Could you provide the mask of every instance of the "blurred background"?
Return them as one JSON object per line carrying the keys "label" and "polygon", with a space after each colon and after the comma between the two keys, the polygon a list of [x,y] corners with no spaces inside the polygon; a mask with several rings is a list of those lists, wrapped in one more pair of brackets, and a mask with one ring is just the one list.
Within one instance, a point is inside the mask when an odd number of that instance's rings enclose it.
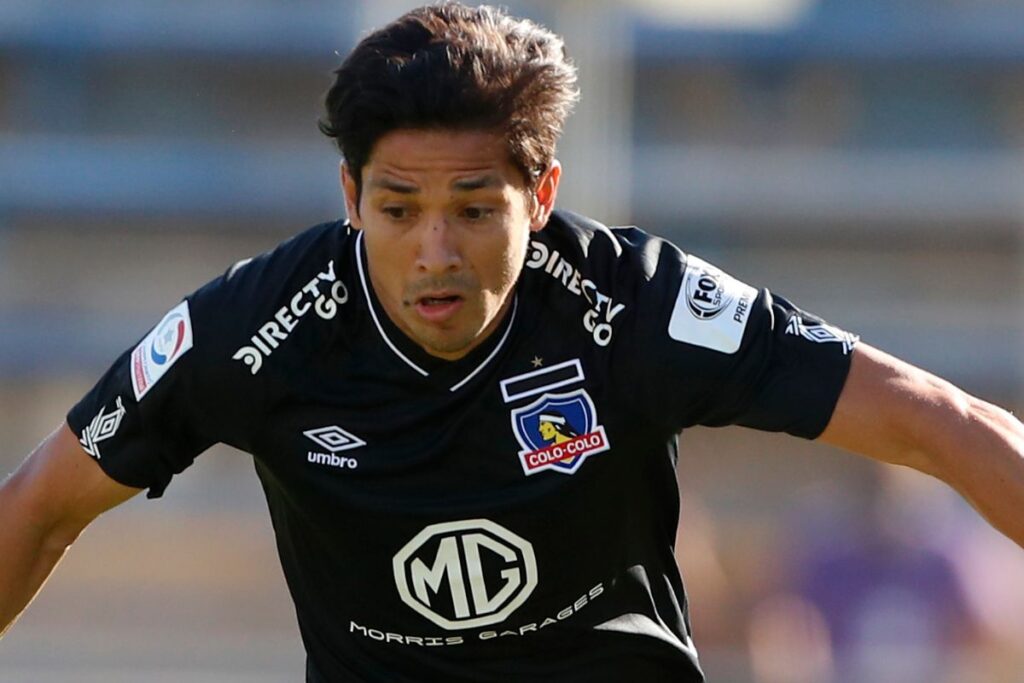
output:
{"label": "blurred background", "polygon": [[[560,204],[612,223],[634,223],[672,240],[751,284],[769,287],[873,343],[1012,409],[1024,405],[1024,3],[1019,0],[535,0],[507,4],[563,34],[581,70],[583,98],[559,150],[566,170]],[[410,2],[339,0],[0,0],[0,471],[9,473],[114,359],[187,293],[244,256],[260,252],[308,225],[341,216],[336,153],[315,126],[331,70],[360,36],[415,4]],[[937,482],[792,439],[736,429],[684,433],[679,474],[683,498],[678,555],[691,596],[696,640],[709,679],[717,683],[1024,682],[1024,552],[986,527],[963,502]],[[135,500],[106,515],[84,534],[36,602],[0,645],[0,682],[300,681],[304,659],[259,486],[247,455],[216,447],[176,480],[161,501]]]}

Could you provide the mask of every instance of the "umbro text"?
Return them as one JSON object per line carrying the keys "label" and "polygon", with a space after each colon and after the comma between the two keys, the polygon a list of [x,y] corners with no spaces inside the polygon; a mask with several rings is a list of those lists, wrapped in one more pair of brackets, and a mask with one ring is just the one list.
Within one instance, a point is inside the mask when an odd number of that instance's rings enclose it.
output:
{"label": "umbro text", "polygon": [[356,469],[358,466],[358,462],[355,458],[339,456],[335,455],[311,451],[307,453],[307,459],[310,463],[337,467],[343,469]]}

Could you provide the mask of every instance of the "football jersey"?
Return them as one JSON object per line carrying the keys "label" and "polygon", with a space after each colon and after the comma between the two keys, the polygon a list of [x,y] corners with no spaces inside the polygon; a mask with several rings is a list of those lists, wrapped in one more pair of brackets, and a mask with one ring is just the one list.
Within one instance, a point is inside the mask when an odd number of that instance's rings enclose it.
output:
{"label": "football jersey", "polygon": [[737,424],[814,439],[826,426],[844,382],[855,338],[763,289],[758,290],[634,227],[612,228],[560,210],[533,238],[507,314],[494,333],[458,361],[434,358],[395,327],[374,294],[362,234],[342,221],[312,227],[261,256],[239,263],[174,307],[137,345],[123,354],[67,418],[83,447],[114,480],[160,496],[172,478],[215,442],[250,452],[269,504],[277,545],[307,654],[308,681],[703,681],[673,549],[678,518],[677,434],[688,426]]}

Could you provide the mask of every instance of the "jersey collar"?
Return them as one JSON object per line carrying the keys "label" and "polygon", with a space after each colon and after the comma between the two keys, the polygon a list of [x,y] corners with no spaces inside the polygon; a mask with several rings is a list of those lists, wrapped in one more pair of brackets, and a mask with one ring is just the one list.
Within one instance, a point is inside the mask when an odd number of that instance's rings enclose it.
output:
{"label": "jersey collar", "polygon": [[373,290],[367,271],[363,233],[359,231],[356,237],[355,252],[361,286],[374,327],[391,352],[403,363],[421,376],[444,384],[450,392],[456,392],[467,384],[495,359],[506,345],[516,319],[518,310],[518,292],[514,293],[511,309],[501,327],[464,357],[454,361],[449,361],[432,356],[404,334],[387,315]]}

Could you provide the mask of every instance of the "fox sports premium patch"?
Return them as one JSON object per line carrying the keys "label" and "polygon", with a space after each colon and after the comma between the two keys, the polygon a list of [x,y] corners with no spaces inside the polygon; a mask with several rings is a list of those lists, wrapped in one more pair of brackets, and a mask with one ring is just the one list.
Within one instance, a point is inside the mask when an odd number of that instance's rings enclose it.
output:
{"label": "fox sports premium patch", "polygon": [[758,295],[756,289],[728,275],[709,263],[691,255],[687,257],[687,265],[669,324],[668,331],[672,339],[700,346],[727,354],[733,354],[740,348],[744,331],[747,325],[752,304]]}
{"label": "fox sports premium patch", "polygon": [[546,394],[529,405],[512,411],[511,416],[513,431],[522,449],[519,453],[520,462],[526,475],[548,470],[569,474],[575,473],[588,456],[608,450],[610,446],[603,426],[598,424],[596,410],[592,400],[585,390],[580,389],[570,393],[560,394]]}
{"label": "fox sports premium patch", "polygon": [[131,359],[131,378],[136,401],[141,400],[152,387],[158,382],[174,363],[192,348],[193,341],[191,320],[187,301],[182,301],[179,305],[172,309],[133,351]]}

